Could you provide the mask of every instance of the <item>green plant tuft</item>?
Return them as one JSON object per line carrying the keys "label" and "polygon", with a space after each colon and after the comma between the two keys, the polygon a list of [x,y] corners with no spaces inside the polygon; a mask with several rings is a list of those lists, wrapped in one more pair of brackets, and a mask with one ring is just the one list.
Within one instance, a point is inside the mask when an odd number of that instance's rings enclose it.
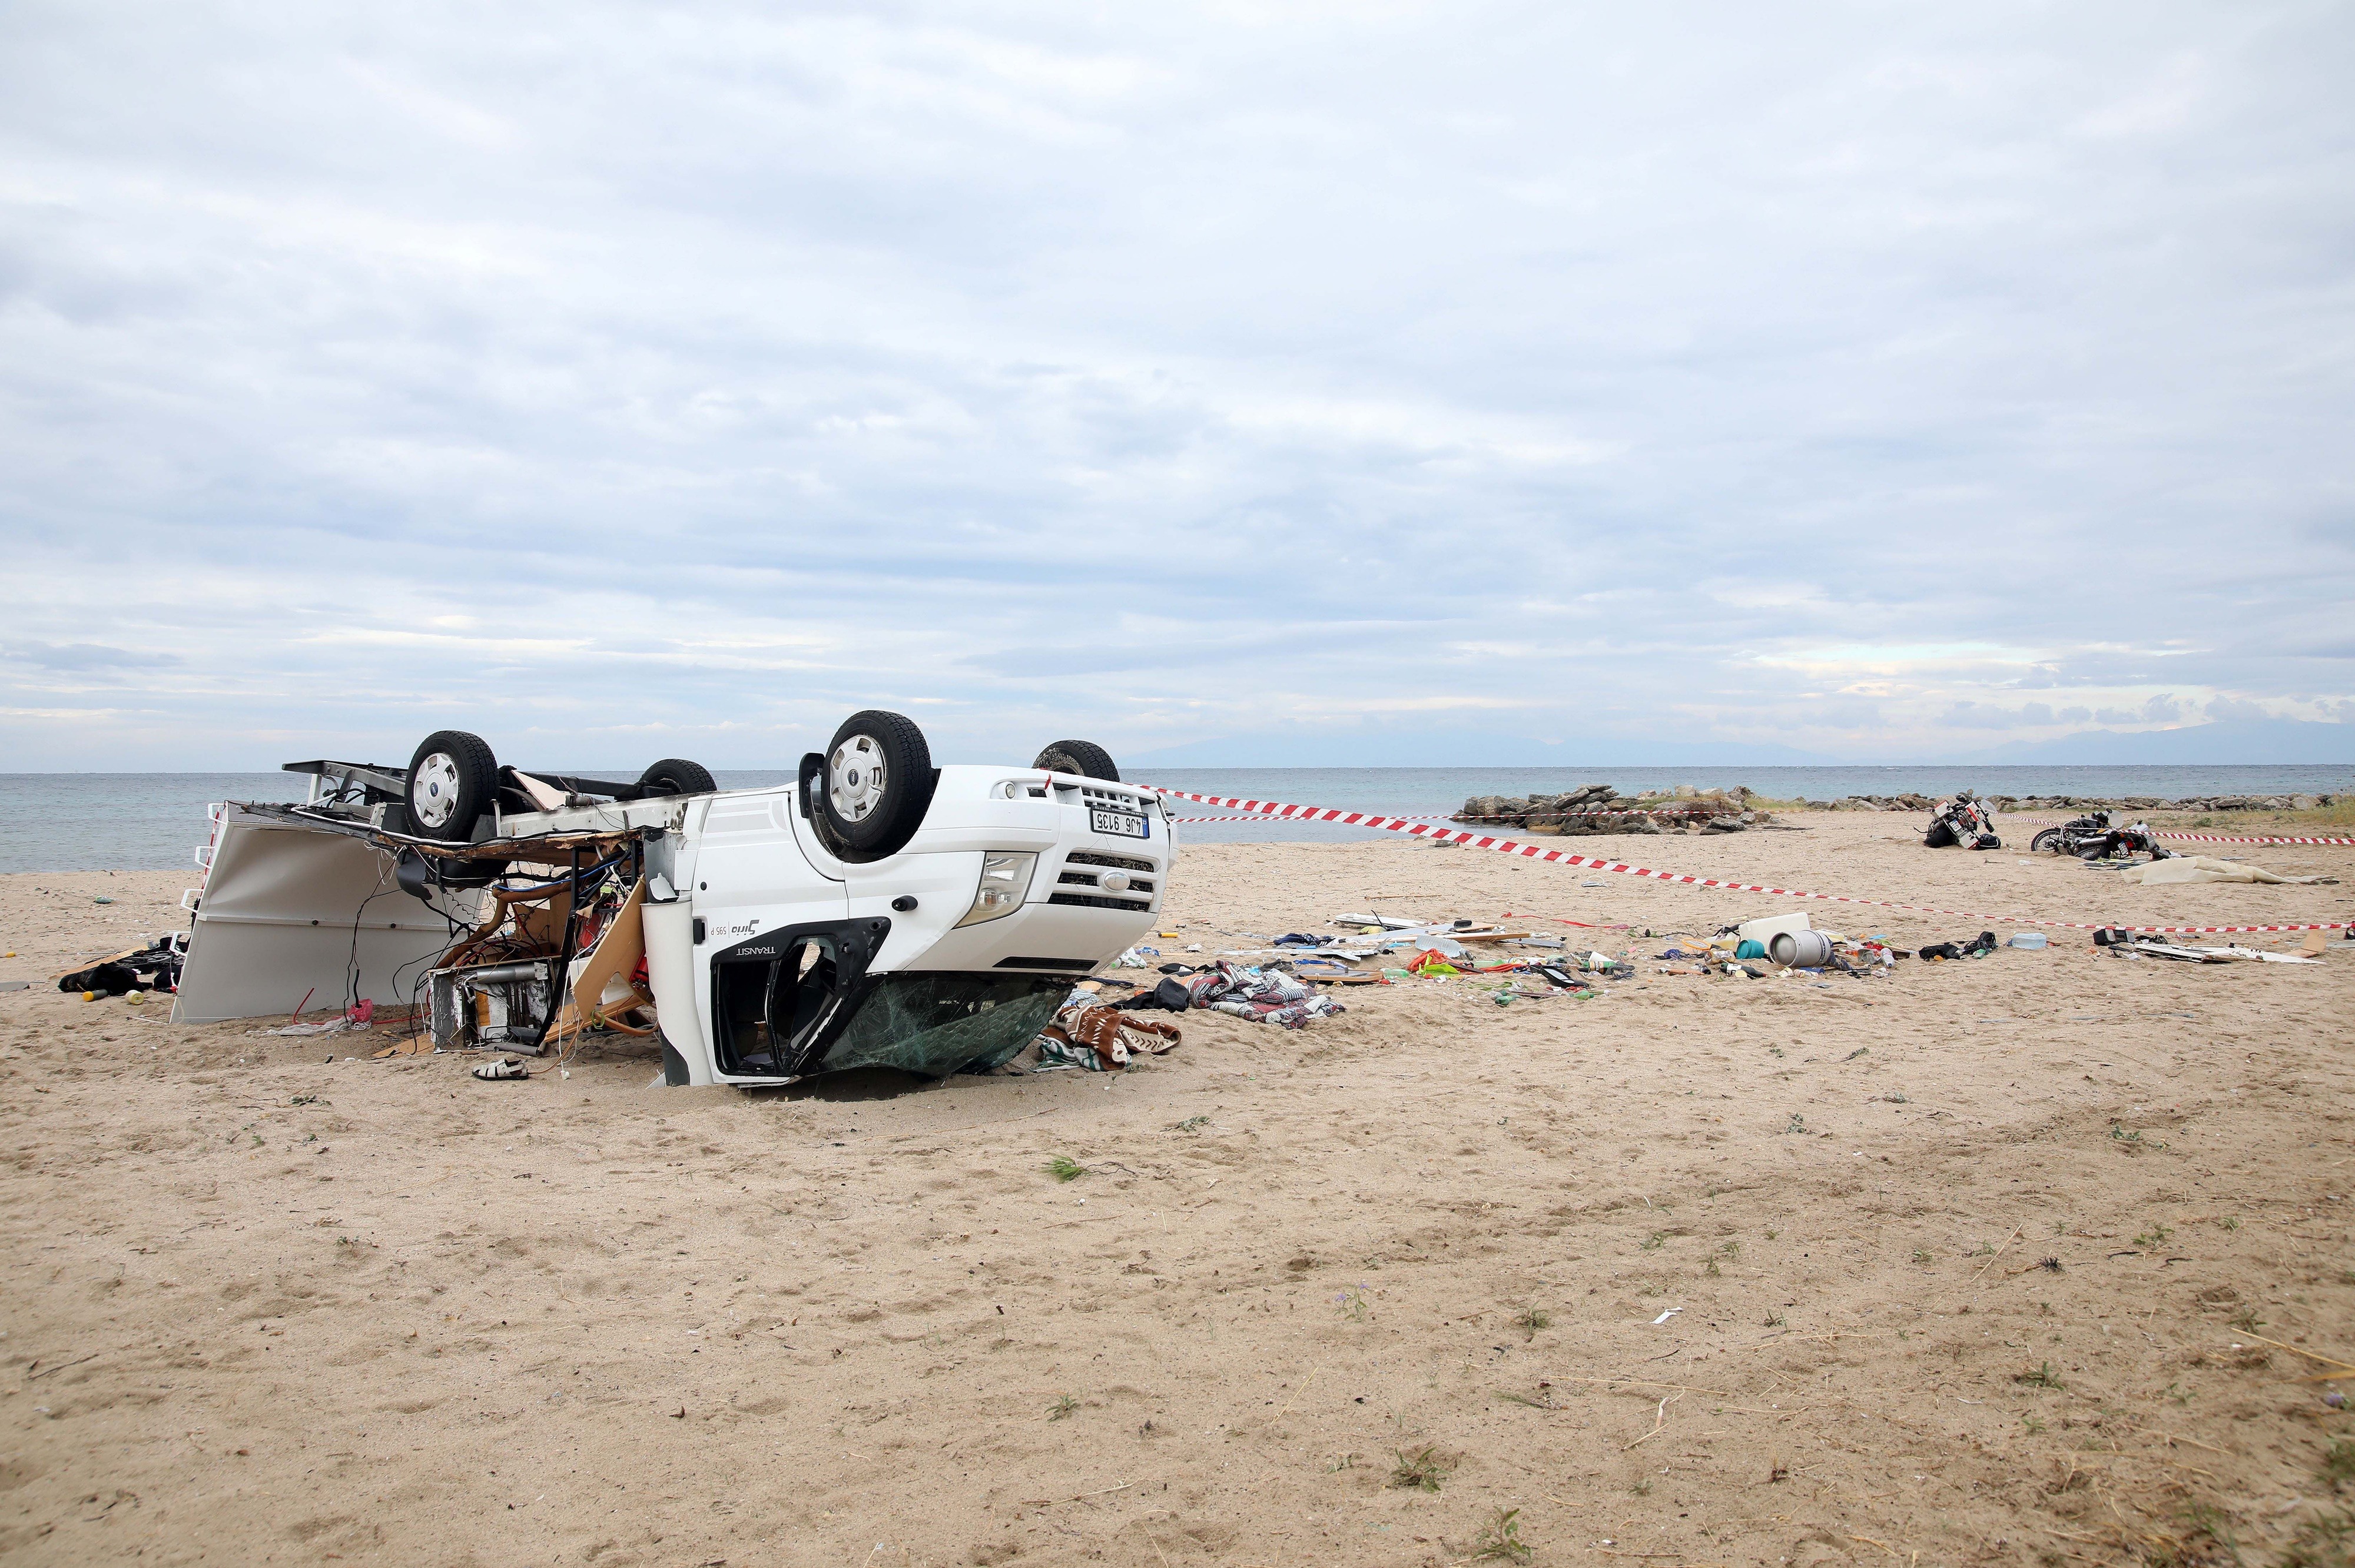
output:
{"label": "green plant tuft", "polygon": [[2041,1362],[2039,1367],[2029,1371],[2014,1374],[2012,1381],[2021,1385],[2058,1390],[2065,1388],[2065,1384],[2054,1371],[2049,1360]]}
{"label": "green plant tuft", "polygon": [[1390,1483],[1393,1487],[1438,1492],[1454,1465],[1441,1455],[1435,1445],[1426,1444],[1412,1449],[1401,1448],[1394,1450],[1394,1462]]}
{"label": "green plant tuft", "polygon": [[1471,1554],[1472,1561],[1494,1561],[1525,1564],[1531,1561],[1532,1549],[1519,1534],[1518,1509],[1506,1509],[1501,1508],[1495,1510],[1490,1519],[1474,1537]]}
{"label": "green plant tuft", "polygon": [[2355,1480],[2355,1439],[2341,1437],[2333,1440],[2326,1449],[2318,1468],[2321,1476],[2336,1492]]}
{"label": "green plant tuft", "polygon": [[2282,1568],[2349,1568],[2355,1563],[2355,1520],[2342,1509],[2317,1516],[2303,1525],[2280,1562]]}

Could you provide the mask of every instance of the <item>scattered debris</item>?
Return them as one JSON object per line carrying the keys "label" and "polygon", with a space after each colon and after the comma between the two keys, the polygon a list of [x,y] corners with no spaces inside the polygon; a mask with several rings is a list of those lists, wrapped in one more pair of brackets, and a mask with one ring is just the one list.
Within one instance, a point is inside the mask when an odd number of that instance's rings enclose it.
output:
{"label": "scattered debris", "polygon": [[57,977],[56,986],[60,992],[111,997],[148,990],[176,992],[187,949],[186,933],[173,933],[155,939],[145,946],[128,949]]}
{"label": "scattered debris", "polygon": [[2234,944],[2220,946],[2190,945],[2175,943],[2159,934],[2135,932],[2119,928],[2105,928],[2094,932],[2095,947],[2107,949],[2113,957],[2134,959],[2151,957],[2211,964],[2252,961],[2278,964],[2321,965],[2322,957],[2306,953],[2283,954]]}
{"label": "scattered debris", "polygon": [[1315,985],[1283,965],[1245,967],[1224,959],[1187,976],[1171,976],[1155,988],[1116,1005],[1123,1011],[1158,1009],[1178,1011],[1204,1008],[1292,1029],[1303,1028],[1310,1019],[1347,1011],[1340,1003],[1318,994]]}

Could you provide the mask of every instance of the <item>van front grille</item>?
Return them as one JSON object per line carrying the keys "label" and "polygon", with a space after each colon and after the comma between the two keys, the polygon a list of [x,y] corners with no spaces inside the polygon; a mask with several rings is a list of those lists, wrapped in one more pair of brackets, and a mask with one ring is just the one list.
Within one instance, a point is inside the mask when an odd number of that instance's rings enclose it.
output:
{"label": "van front grille", "polygon": [[1066,864],[1085,865],[1122,869],[1150,872],[1158,869],[1156,862],[1143,859],[1082,850],[1069,852],[1065,857]]}
{"label": "van front grille", "polygon": [[1063,892],[1050,894],[1047,901],[1051,905],[1110,909],[1135,913],[1149,912],[1147,901],[1132,901],[1106,896]]}
{"label": "van front grille", "polygon": [[[1087,887],[1099,886],[1097,873],[1066,870],[1058,876],[1058,885]],[[1131,879],[1126,891],[1141,896],[1149,896],[1155,891],[1155,882],[1143,879]]]}

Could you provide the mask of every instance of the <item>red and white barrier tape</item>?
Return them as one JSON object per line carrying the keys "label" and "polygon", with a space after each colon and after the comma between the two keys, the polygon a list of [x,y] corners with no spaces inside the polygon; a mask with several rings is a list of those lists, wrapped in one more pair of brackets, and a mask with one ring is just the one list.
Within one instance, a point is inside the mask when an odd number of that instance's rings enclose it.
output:
{"label": "red and white barrier tape", "polygon": [[1742,883],[1669,872],[1434,826],[1423,821],[1283,803],[1212,796],[1148,785],[1161,795],[1209,805],[1257,814],[1265,818],[1358,826],[1451,841],[1522,858],[1646,878],[1665,882],[2006,923],[2083,930],[2118,929],[2156,933],[2228,933],[2351,929],[2355,922],[2200,926],[2122,926],[2104,922],[2084,923],[2018,915],[1996,915]]}
{"label": "red and white barrier tape", "polygon": [[[2211,843],[2289,845],[2354,846],[2355,837],[2254,837],[2195,834],[2154,829],[2154,837],[2169,840]],[[2060,822],[2040,819],[2024,819],[2029,826],[2045,827],[2062,826]]]}
{"label": "red and white barrier tape", "polygon": [[[1231,814],[1216,816],[1166,817],[1171,824],[1229,823],[1263,821],[1268,818],[1246,814]],[[1443,821],[1453,819],[1444,816],[1404,816],[1391,819],[1401,821]]]}
{"label": "red and white barrier tape", "polygon": [[2235,837],[2158,831],[2155,836],[2161,838],[2197,842],[2286,845],[2326,845],[2345,846],[2355,845],[2355,837]]}

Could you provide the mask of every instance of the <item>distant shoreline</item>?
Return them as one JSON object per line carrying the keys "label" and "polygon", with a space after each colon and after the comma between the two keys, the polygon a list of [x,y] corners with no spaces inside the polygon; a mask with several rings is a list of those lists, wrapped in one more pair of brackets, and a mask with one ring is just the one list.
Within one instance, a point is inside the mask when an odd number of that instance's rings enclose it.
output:
{"label": "distant shoreline", "polygon": [[[1726,766],[1470,768],[1124,768],[1131,780],[1203,795],[1273,800],[1347,810],[1440,816],[1455,814],[1470,796],[1556,794],[1590,783],[1606,783],[1625,795],[1687,784],[1702,790],[1747,788],[1772,801],[1831,801],[1850,796],[1944,796],[1966,786],[1994,796],[2127,801],[2304,795],[2341,796],[2355,794],[2355,764],[2246,764],[1920,766],[1773,764]],[[275,770],[256,773],[0,773],[0,872],[182,869],[196,882],[195,851],[208,837],[206,805],[221,799],[299,800],[306,778]],[[1380,836],[1373,830],[1272,821],[1187,825],[1182,842],[1336,842]],[[792,783],[793,772],[714,769],[722,788],[768,787]]]}

